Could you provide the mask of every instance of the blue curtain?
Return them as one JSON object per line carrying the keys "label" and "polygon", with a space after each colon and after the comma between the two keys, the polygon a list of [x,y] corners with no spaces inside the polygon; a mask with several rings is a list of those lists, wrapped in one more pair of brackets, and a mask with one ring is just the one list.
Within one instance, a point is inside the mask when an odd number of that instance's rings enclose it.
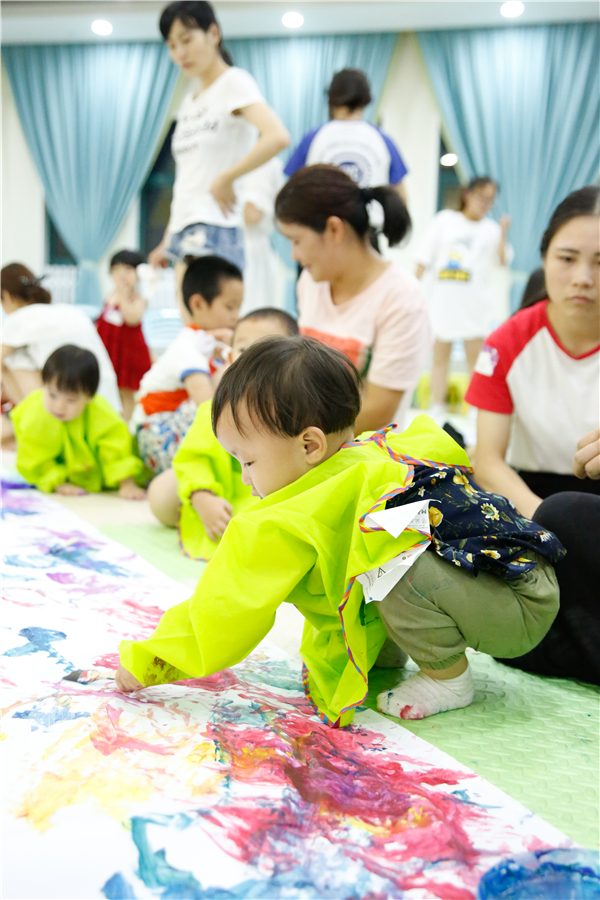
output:
{"label": "blue curtain", "polygon": [[538,248],[541,236],[554,208],[569,192],[597,180],[600,161],[600,97],[597,65],[600,52],[600,24],[590,23],[419,33],[418,38],[451,143],[466,175],[489,174],[500,182],[501,188],[497,204],[497,214],[508,213],[514,218],[510,238],[515,250],[514,268],[520,270],[513,295],[515,301],[529,272],[540,264]]}
{"label": "blue curtain", "polygon": [[95,265],[116,234],[133,199],[140,189],[152,160],[178,76],[161,43],[135,44],[28,46],[8,46],[3,48],[3,58],[25,134],[45,190],[47,208],[64,241],[79,263],[76,302],[99,305],[102,299]]}
{"label": "blue curtain", "polygon": [[233,57],[236,65],[249,71],[256,80],[267,101],[275,110],[290,132],[292,149],[305,133],[328,119],[326,90],[334,73],[346,67],[362,69],[369,79],[374,100],[366,110],[366,117],[371,118],[385,81],[397,40],[397,34],[380,34],[250,39],[237,39],[225,42]]}

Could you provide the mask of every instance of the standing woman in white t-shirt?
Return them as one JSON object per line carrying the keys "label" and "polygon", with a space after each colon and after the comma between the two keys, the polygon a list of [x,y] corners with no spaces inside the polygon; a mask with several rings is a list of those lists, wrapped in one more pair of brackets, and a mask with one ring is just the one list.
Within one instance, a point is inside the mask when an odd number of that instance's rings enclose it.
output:
{"label": "standing woman in white t-shirt", "polygon": [[464,341],[468,369],[471,375],[484,338],[490,330],[492,296],[491,275],[494,267],[508,264],[511,251],[506,240],[511,217],[503,216],[499,224],[486,216],[495,202],[498,186],[489,176],[473,178],[463,191],[460,211],[445,209],[436,214],[421,241],[416,253],[417,264],[416,275],[420,280],[426,271],[431,270],[426,283],[430,317],[435,339],[431,380],[432,414],[443,416],[447,389],[447,373],[453,341]]}
{"label": "standing woman in white t-shirt", "polygon": [[244,264],[243,218],[238,200],[236,180],[266,162],[289,144],[289,135],[272,109],[267,105],[251,75],[234,65],[222,45],[221,33],[211,4],[197,0],[184,0],[167,5],[161,16],[160,29],[173,61],[189,78],[200,78],[201,90],[186,96],[179,111],[171,145],[176,167],[175,179],[169,223],[161,243],[148,257],[151,266],[165,265],[168,259],[176,260],[176,280],[182,282],[185,256],[218,255],[242,269]]}
{"label": "standing woman in white t-shirt", "polygon": [[430,350],[430,331],[423,289],[413,274],[382,258],[370,244],[369,204],[375,200],[383,209],[383,233],[392,247],[400,242],[410,229],[410,216],[396,190],[390,185],[362,189],[341,169],[332,165],[306,166],[292,176],[277,197],[275,212],[281,232],[291,241],[293,258],[304,267],[297,285],[300,332],[344,352],[358,369],[364,380],[362,407],[355,426],[356,432],[381,429],[393,422],[400,425]]}

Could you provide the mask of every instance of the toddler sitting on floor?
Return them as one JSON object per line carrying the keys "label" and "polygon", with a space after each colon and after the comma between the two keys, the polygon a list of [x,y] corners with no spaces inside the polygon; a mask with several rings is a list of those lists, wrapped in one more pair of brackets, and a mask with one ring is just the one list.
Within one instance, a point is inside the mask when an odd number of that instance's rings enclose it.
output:
{"label": "toddler sitting on floor", "polygon": [[43,388],[30,394],[10,412],[17,442],[17,470],[41,491],[77,495],[100,491],[104,488],[118,488],[121,498],[137,500],[145,499],[145,491],[134,482],[147,478],[142,461],[134,454],[132,440],[126,425],[107,400],[96,394],[100,377],[98,361],[91,351],[72,345],[65,345],[54,351],[48,358],[42,370]]}
{"label": "toddler sitting on floor", "polygon": [[[148,497],[152,511],[162,523],[178,529],[181,547],[184,553],[193,559],[206,560],[211,558],[232,516],[246,506],[250,500],[250,488],[242,482],[240,463],[226,452],[216,438],[211,425],[212,400],[208,400],[199,406],[193,424],[183,440],[173,460],[173,467],[166,470],[153,479],[149,488]],[[273,308],[260,308],[237,321],[232,340],[231,358],[234,362],[251,344],[265,337],[276,335],[291,336],[298,333],[297,321],[286,312]]]}
{"label": "toddler sitting on floor", "polygon": [[[360,376],[344,355],[307,337],[262,339],[251,347],[225,372],[213,399],[212,424],[219,443],[240,463],[243,481],[258,500],[232,519],[192,598],[166,611],[153,635],[147,640],[121,642],[116,684],[125,693],[150,685],[209,675],[241,661],[265,636],[274,624],[276,609],[283,601],[294,603],[306,618],[301,648],[305,690],[323,720],[334,726],[348,724],[367,693],[369,672],[383,649],[388,663],[390,644],[414,659],[421,671],[377,698],[380,710],[405,718],[418,718],[471,704],[474,688],[465,650],[468,646],[497,656],[516,657],[541,641],[558,611],[559,593],[552,563],[565,553],[555,536],[522,517],[506,499],[483,492],[472,482],[467,454],[427,416],[420,416],[400,435],[386,429],[353,439],[353,425],[360,408]],[[405,499],[429,499],[432,542],[381,602],[370,602],[358,578],[383,566],[424,539],[422,533],[409,527],[395,537],[368,517]]]}

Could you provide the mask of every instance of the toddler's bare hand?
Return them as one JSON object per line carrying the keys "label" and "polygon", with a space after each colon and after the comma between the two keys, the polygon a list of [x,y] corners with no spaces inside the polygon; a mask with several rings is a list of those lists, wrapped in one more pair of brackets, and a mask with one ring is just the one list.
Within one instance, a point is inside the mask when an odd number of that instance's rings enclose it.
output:
{"label": "toddler's bare hand", "polygon": [[198,514],[211,541],[216,542],[224,533],[233,513],[233,507],[228,501],[207,491],[198,491],[193,493],[191,500],[194,508]]}
{"label": "toddler's bare hand", "polygon": [[127,670],[120,664],[118,668],[115,672],[115,682],[118,690],[124,693],[130,693],[142,689],[143,685]]}
{"label": "toddler's bare hand", "polygon": [[83,488],[67,482],[55,486],[54,491],[55,493],[67,496],[81,496],[89,493]]}
{"label": "toddler's bare hand", "polygon": [[127,478],[120,483],[119,490],[119,495],[122,499],[131,500],[142,500],[146,499],[146,491],[143,489],[137,486],[132,478]]}

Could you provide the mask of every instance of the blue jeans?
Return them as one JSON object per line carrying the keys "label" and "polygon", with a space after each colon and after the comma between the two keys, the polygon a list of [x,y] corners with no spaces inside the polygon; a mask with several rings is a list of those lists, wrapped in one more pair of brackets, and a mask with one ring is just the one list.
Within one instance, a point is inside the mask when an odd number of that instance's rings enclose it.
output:
{"label": "blue jeans", "polygon": [[243,270],[245,261],[244,254],[244,242],[243,229],[234,227],[230,228],[201,223],[187,225],[181,232],[171,235],[164,254],[177,261],[184,261],[187,256],[196,257],[211,255],[218,256],[227,260]]}

